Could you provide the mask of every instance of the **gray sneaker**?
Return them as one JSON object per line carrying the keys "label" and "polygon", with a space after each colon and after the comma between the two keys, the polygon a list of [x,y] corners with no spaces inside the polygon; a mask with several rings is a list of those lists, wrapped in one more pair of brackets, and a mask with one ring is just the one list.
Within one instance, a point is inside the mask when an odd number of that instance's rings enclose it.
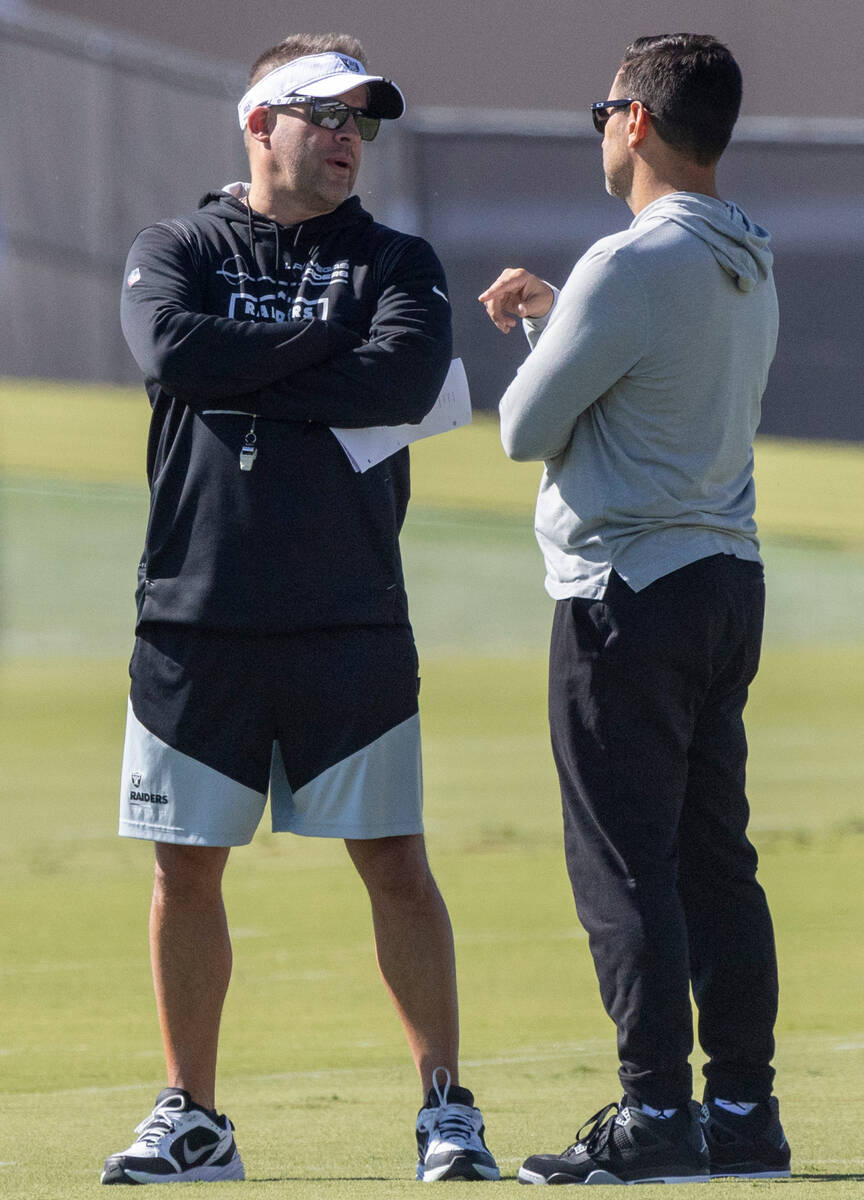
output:
{"label": "gray sneaker", "polygon": [[135,1184],[195,1181],[244,1180],[244,1169],[233,1138],[233,1125],[225,1115],[213,1116],[192,1102],[188,1092],[178,1088],[166,1088],[159,1093],[153,1111],[136,1129],[137,1138],[129,1148],[108,1158],[101,1176],[101,1184]]}
{"label": "gray sneaker", "polygon": [[[475,1107],[472,1092],[451,1084],[450,1072],[445,1068],[437,1068],[433,1073],[433,1085],[417,1118],[416,1135],[418,1154],[416,1179],[426,1182],[457,1179],[470,1180],[497,1180],[501,1177],[498,1168],[484,1141],[485,1130],[481,1111]],[[444,1076],[443,1091],[438,1082],[439,1074]]]}

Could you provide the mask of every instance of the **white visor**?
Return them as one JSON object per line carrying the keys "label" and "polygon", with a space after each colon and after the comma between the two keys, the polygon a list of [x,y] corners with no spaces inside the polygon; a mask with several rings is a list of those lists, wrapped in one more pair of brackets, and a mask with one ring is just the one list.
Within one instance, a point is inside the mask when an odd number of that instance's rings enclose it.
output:
{"label": "white visor", "polygon": [[366,109],[370,116],[388,119],[399,118],[405,110],[404,96],[395,84],[381,76],[367,75],[360,61],[335,51],[294,59],[274,69],[255,83],[245,94],[238,105],[238,116],[241,129],[245,128],[250,111],[257,106],[274,106],[285,103],[289,97],[300,95],[315,98],[337,97],[361,85],[366,85],[369,90],[369,103]]}

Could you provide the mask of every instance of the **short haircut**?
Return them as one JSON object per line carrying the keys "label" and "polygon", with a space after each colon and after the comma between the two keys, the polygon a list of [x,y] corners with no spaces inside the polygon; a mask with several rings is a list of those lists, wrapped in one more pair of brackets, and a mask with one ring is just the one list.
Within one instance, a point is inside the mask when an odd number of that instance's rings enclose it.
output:
{"label": "short haircut", "polygon": [[328,33],[324,34],[299,34],[289,36],[260,55],[253,65],[249,77],[248,86],[251,86],[271,71],[284,64],[298,58],[333,51],[356,59],[366,66],[366,55],[361,43],[353,36],[346,34]]}
{"label": "short haircut", "polygon": [[642,102],[648,109],[659,137],[678,152],[704,166],[716,162],[727,146],[740,109],[742,88],[740,68],[728,48],[709,35],[679,33],[641,37],[628,46],[620,68],[624,94]]}

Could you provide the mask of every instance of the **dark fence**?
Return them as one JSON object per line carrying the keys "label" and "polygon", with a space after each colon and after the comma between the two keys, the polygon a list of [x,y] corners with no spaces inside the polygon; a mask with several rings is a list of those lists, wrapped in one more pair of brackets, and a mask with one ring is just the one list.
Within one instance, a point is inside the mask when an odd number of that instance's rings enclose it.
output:
{"label": "dark fence", "polygon": [[[133,382],[139,375],[120,335],[117,306],[126,249],[139,228],[152,221],[193,209],[202,193],[247,174],[234,104],[243,87],[243,70],[128,38],[0,0],[0,98],[6,118],[0,130],[0,280],[4,319],[0,324],[0,375]],[[466,362],[475,408],[493,408],[527,349],[518,332],[504,339],[487,321],[475,296],[505,265],[523,265],[558,283],[592,241],[629,223],[629,211],[603,192],[598,141],[583,114],[435,110],[418,111],[386,130],[367,152],[357,191],[376,218],[429,237],[447,268],[456,322],[457,351]],[[856,440],[864,438],[864,337],[860,331],[864,314],[864,121],[778,121],[743,121],[721,165],[721,189],[773,232],[782,336],[765,403],[762,431],[778,435]]]}
{"label": "dark fence", "polygon": [[[849,123],[842,130],[773,121],[745,122],[723,158],[719,175],[720,189],[772,232],[781,321],[778,351],[764,402],[762,432],[786,436],[864,440],[864,122]],[[467,363],[476,404],[484,407],[495,403],[524,355],[525,343],[513,333],[505,340],[488,322],[475,296],[505,266],[526,266],[553,282],[563,282],[572,265],[594,240],[629,224],[630,210],[604,193],[598,138],[549,130],[549,114],[525,115],[521,122],[537,121],[535,137],[515,130],[519,114],[512,114],[512,132],[459,129],[454,118],[449,131],[425,127],[416,136],[413,173],[418,227],[429,237],[447,265],[456,314],[457,348]]]}

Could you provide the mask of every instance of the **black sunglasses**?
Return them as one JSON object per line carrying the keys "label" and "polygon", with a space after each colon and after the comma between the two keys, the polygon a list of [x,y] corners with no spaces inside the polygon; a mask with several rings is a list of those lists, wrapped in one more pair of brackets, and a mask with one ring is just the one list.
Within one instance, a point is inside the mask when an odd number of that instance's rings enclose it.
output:
{"label": "black sunglasses", "polygon": [[352,116],[362,141],[371,142],[376,137],[381,123],[381,118],[369,116],[365,109],[350,106],[340,101],[299,96],[290,96],[280,102],[280,105],[301,105],[307,109],[307,115],[311,124],[330,130],[341,129]]}
{"label": "black sunglasses", "polygon": [[594,128],[602,134],[608,121],[614,112],[629,107],[635,100],[629,97],[612,100],[603,100],[592,103],[590,107]]}

